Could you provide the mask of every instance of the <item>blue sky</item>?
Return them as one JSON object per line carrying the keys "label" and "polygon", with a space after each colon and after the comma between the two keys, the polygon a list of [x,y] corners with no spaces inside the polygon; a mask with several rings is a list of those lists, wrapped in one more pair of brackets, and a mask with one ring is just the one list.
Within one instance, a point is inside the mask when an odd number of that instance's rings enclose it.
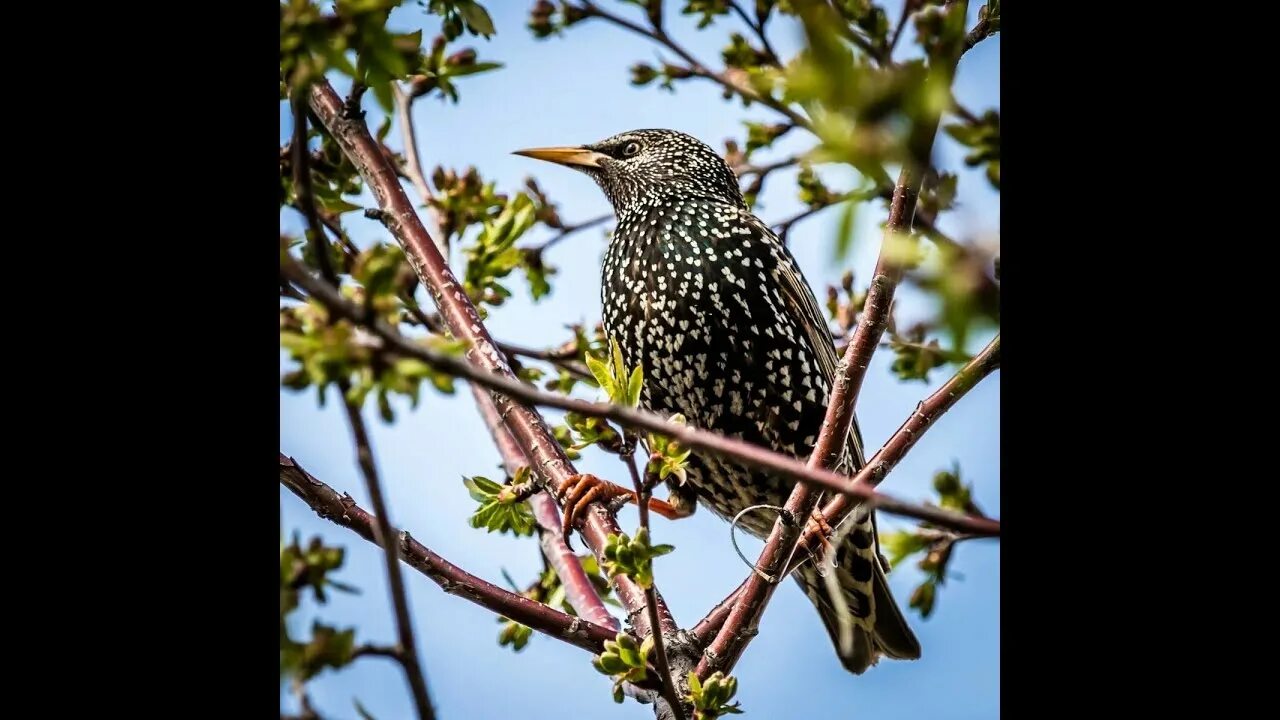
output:
{"label": "blue sky", "polygon": [[[488,41],[471,37],[457,46],[474,45],[482,59],[506,63],[498,72],[462,79],[459,105],[423,99],[415,107],[420,152],[427,168],[477,166],[503,190],[514,191],[533,173],[570,223],[609,211],[606,199],[586,176],[510,154],[521,147],[589,142],[632,128],[668,127],[688,132],[719,148],[726,137],[744,138],[743,119],[775,120],[768,110],[726,103],[712,84],[690,80],[675,93],[629,86],[627,68],[636,61],[655,62],[663,53],[651,43],[595,21],[578,25],[561,37],[538,42],[525,27],[530,2],[491,2],[487,3],[499,33]],[[999,542],[983,540],[961,545],[952,566],[963,577],[948,581],[929,620],[908,614],[925,650],[917,662],[885,661],[858,678],[842,670],[817,615],[792,581],[783,585],[768,608],[759,633],[735,671],[746,717],[932,718],[946,720],[993,718],[999,714]],[[583,651],[537,635],[521,654],[497,646],[498,623],[488,611],[446,594],[422,576],[407,570],[408,593],[430,688],[440,718],[505,718],[520,713],[546,713],[565,718],[647,718],[652,709],[630,701],[619,707],[609,698],[609,679],[595,672]],[[498,583],[504,569],[523,584],[541,569],[536,542],[473,531],[465,521],[474,506],[462,484],[463,475],[501,476],[499,461],[465,386],[452,398],[426,391],[417,412],[400,403],[393,426],[367,415],[393,521],[447,559]],[[935,425],[881,488],[917,501],[929,497],[932,473],[958,462],[981,507],[999,517],[999,373],[995,373]],[[547,259],[559,268],[552,296],[533,305],[522,282],[511,284],[517,296],[492,314],[488,327],[499,338],[537,347],[562,341],[567,322],[599,320],[599,262],[605,246],[602,231],[588,230],[554,248]],[[727,524],[704,512],[677,523],[654,517],[654,538],[678,549],[654,564],[659,584],[681,625],[690,626],[746,576],[747,569],[731,549]],[[395,635],[380,556],[374,546],[316,516],[282,487],[279,513],[284,534],[318,535],[348,549],[348,563],[337,577],[362,589],[361,595],[335,594],[325,607],[307,601],[294,618],[303,634],[313,618],[358,629],[358,641],[392,643]],[[323,480],[369,507],[343,416],[336,404],[317,409],[314,392],[280,392],[280,448]],[[367,659],[311,682],[311,700],[326,718],[353,718],[355,697],[379,720],[413,715],[404,676],[389,660]],[[823,212],[791,231],[791,246],[818,296],[849,267],[865,283],[876,260],[883,209],[864,204],[853,253],[843,262],[832,261],[838,211]],[[945,376],[936,372],[930,383],[900,383],[889,372],[890,354],[881,350],[872,365],[857,411],[869,447],[878,447]],[[941,135],[936,157],[944,168],[960,172],[959,208],[941,223],[954,236],[998,243],[1000,199],[979,173],[963,168],[961,149]],[[974,112],[999,106],[1000,38],[996,35],[965,55],[958,70],[957,95]],[[729,31],[743,29],[731,16],[700,32],[668,2],[670,33],[704,61],[716,66]],[[799,211],[792,171],[773,174],[756,212],[771,222]],[[390,239],[382,227],[353,213],[345,217],[350,234],[361,244]],[[439,26],[415,3],[392,15],[400,28],[426,27],[427,43]],[[774,22],[770,38],[778,52],[791,54],[800,44],[798,27]],[[612,478],[622,470],[615,457],[587,453],[578,468]],[[902,606],[921,574],[908,562],[890,576]],[[920,296],[904,290],[899,305],[901,322],[925,310]],[[634,506],[622,511],[619,522],[629,531],[637,525]],[[851,185],[849,174],[824,173],[837,190]],[[291,211],[281,211],[282,229],[296,232],[298,225]],[[628,16],[641,16],[633,6],[602,0]],[[281,108],[281,143],[290,135],[288,113]],[[800,147],[798,131],[774,156]],[[745,551],[752,556],[760,543],[740,536]],[[294,709],[293,700],[282,691],[282,709]],[[882,515],[882,529],[903,524]],[[547,234],[541,229],[523,241],[536,242]],[[369,99],[370,120],[381,120]]]}

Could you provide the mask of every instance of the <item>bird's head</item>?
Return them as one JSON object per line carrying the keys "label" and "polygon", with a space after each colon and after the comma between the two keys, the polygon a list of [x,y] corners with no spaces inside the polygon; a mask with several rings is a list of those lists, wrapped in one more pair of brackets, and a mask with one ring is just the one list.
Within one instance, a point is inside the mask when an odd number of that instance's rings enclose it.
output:
{"label": "bird's head", "polygon": [[698,197],[745,206],[736,176],[721,157],[708,145],[684,133],[662,129],[645,129],[624,132],[592,144],[537,148],[515,151],[520,155],[568,166],[590,175],[602,188],[618,213],[638,207],[646,201],[659,199],[665,196]]}

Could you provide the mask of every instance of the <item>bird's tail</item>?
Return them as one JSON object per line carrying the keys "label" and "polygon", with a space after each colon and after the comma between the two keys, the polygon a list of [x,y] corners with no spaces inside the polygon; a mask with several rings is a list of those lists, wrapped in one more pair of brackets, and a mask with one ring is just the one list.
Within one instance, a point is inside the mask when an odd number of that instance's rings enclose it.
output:
{"label": "bird's tail", "polygon": [[[827,587],[827,581],[819,573],[812,559],[794,573],[802,588],[818,611],[845,668],[855,674],[861,674],[876,663],[882,655],[895,659],[918,659],[922,653],[920,645],[891,594],[879,554],[872,514],[860,508],[848,522],[856,524],[848,530],[835,553],[835,567],[831,567],[831,558],[824,559],[825,573],[834,575],[845,607],[841,612]],[[847,651],[842,653],[840,631],[842,611],[852,632]]]}

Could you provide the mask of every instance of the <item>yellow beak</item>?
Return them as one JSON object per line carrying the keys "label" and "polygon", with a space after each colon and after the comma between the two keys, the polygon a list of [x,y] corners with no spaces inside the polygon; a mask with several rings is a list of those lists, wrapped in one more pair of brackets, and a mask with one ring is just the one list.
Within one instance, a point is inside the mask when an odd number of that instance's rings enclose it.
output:
{"label": "yellow beak", "polygon": [[515,151],[515,154],[568,166],[600,167],[599,160],[607,156],[586,148],[569,146],[559,146],[557,147],[534,148]]}

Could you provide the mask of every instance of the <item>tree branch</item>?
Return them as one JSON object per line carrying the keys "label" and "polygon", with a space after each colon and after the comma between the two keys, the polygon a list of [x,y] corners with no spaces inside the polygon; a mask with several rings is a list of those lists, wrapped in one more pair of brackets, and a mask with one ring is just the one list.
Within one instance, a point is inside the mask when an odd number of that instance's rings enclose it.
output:
{"label": "tree branch", "polygon": [[745,581],[718,604],[701,620],[690,631],[699,647],[706,648],[715,636],[723,626],[736,602],[745,588],[747,582]]}
{"label": "tree branch", "polygon": [[[941,415],[947,411],[981,380],[1000,367],[1001,358],[1000,339],[998,334],[987,346],[938,390],[925,399],[885,444],[853,478],[853,484],[869,488],[877,486]],[[846,495],[831,499],[823,508],[822,513],[832,527],[838,526],[848,512],[856,506]],[[807,545],[818,541],[817,533],[807,533],[803,541]]]}
{"label": "tree branch", "polygon": [[431,703],[417,650],[407,598],[397,554],[397,543],[390,541],[392,530],[375,463],[370,441],[358,405],[346,397],[347,388],[343,387],[343,401],[357,451],[358,462],[366,481],[367,490],[374,508],[377,537],[381,540],[380,544],[383,548],[395,619],[400,653],[398,659],[404,670],[411,688],[418,716],[424,720],[434,720],[435,713]]}
{"label": "tree branch", "polygon": [[899,19],[885,52],[885,60],[892,63],[892,55],[902,35],[904,29],[912,12],[918,8],[918,3],[914,0],[903,0],[902,10]]}
{"label": "tree branch", "polygon": [[[401,533],[398,543],[403,561],[439,585],[443,590],[545,634],[596,654],[602,652],[604,640],[614,640],[615,630],[578,617],[574,617],[490,583],[459,568],[433,552],[405,533]],[[370,542],[381,546],[376,529],[379,520],[360,507],[346,494],[340,494],[307,472],[290,457],[280,453],[280,482],[305,502],[321,517],[351,530]]]}
{"label": "tree branch", "polygon": [[851,495],[887,512],[928,521],[939,526],[986,536],[999,536],[1000,521],[973,517],[933,507],[912,504],[849,482],[847,478],[828,471],[813,470],[795,459],[758,446],[693,427],[676,425],[657,415],[623,406],[592,402],[540,390],[514,378],[478,368],[464,359],[437,352],[411,342],[389,325],[368,315],[364,310],[344,299],[326,285],[313,278],[289,255],[282,253],[281,269],[286,278],[300,286],[334,313],[365,326],[397,353],[419,359],[437,369],[472,381],[499,393],[508,408],[516,408],[507,398],[532,404],[577,412],[585,416],[606,418],[630,428],[663,434],[692,449],[705,451],[793,479],[817,484],[834,491]]}
{"label": "tree branch", "polygon": [[[565,543],[561,530],[561,520],[553,499],[544,492],[539,492],[528,499],[539,528],[539,540],[542,551],[565,589],[566,598],[577,614],[597,624],[617,631],[620,625],[605,606],[577,556]],[[488,391],[473,382],[471,388],[479,411],[487,426],[502,457],[506,472],[514,477],[519,468],[530,466],[527,458],[506,429]]]}
{"label": "tree branch", "polygon": [[995,34],[998,30],[991,30],[988,18],[984,16],[980,19],[966,36],[962,52],[967,52],[979,43],[989,37]]}
{"label": "tree branch", "polygon": [[383,646],[367,644],[357,647],[352,653],[352,659],[363,657],[385,657],[399,661],[401,658],[402,654],[399,648],[394,646]]}
{"label": "tree branch", "polygon": [[[412,207],[391,166],[363,122],[341,117],[341,101],[328,82],[320,82],[312,86],[310,102],[313,110],[365,180],[378,203],[382,221],[402,244],[405,254],[425,287],[429,289],[451,335],[469,345],[466,354],[472,363],[455,361],[454,366],[468,369],[471,378],[486,377],[489,389],[517,388],[526,392],[533,389],[516,379],[466,295],[457,289],[461,286]],[[507,393],[510,397],[495,394],[494,403],[512,435],[525,450],[534,472],[552,493],[558,496],[576,471],[538,413],[529,407],[511,401],[520,396]],[[586,542],[603,564],[603,552],[608,534],[621,534],[622,530],[604,505],[596,501],[585,515],[582,532]],[[630,579],[620,575],[612,579],[620,601],[632,613],[643,605],[643,591]],[[670,613],[659,596],[661,617],[675,629]],[[637,629],[644,633],[648,620],[637,618]]]}
{"label": "tree branch", "polygon": [[782,244],[787,244],[789,233],[794,225],[828,208],[835,206],[848,198],[842,198],[831,203],[814,207],[810,207],[783,220],[776,223],[772,226]]}
{"label": "tree branch", "polygon": [[448,257],[449,253],[448,238],[442,233],[438,213],[432,203],[434,197],[424,175],[417,149],[415,126],[411,114],[412,99],[400,88],[398,82],[392,82],[391,86],[395,101],[402,134],[402,141],[405,147],[405,164],[404,173],[412,183],[427,211],[430,235],[437,240],[437,246],[443,256]]}

